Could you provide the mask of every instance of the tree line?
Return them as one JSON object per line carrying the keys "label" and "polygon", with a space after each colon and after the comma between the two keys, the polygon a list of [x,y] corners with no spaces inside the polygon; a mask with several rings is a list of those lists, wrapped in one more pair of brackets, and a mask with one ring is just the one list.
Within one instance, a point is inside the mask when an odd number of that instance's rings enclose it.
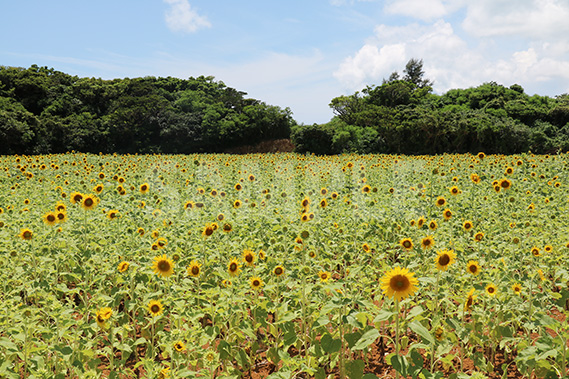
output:
{"label": "tree line", "polygon": [[353,94],[333,98],[329,104],[335,115],[328,123],[307,125],[296,123],[289,108],[282,109],[248,97],[245,93],[229,87],[210,76],[186,79],[149,77],[106,80],[73,76],[45,67],[20,68],[0,66],[0,154],[25,154],[60,153],[73,150],[96,153],[175,153],[220,152],[242,145],[251,145],[264,141],[290,137],[297,152],[321,154],[360,153],[424,154],[479,152],[511,154],[520,152],[549,153],[569,150],[569,94],[552,97],[526,94],[520,85],[505,86],[492,82],[466,89],[452,89],[441,95],[434,94],[431,80],[424,78],[423,60],[410,59],[401,75],[395,71],[379,85],[371,85]]}
{"label": "tree line", "polygon": [[29,68],[21,68],[0,66],[0,154],[25,154],[60,153],[73,150],[96,153],[173,153],[218,152],[228,148],[268,140],[289,137],[291,128],[295,123],[290,110],[268,105],[261,101],[245,97],[245,93],[229,87],[210,76],[186,79],[146,77],[142,78],[105,80],[93,78],[81,78],[43,67],[34,65]]}
{"label": "tree line", "polygon": [[406,65],[403,78],[396,71],[379,86],[368,86],[360,92],[332,99],[330,106],[336,116],[327,124],[297,125],[292,128],[291,136],[298,152],[312,152],[318,154],[333,154],[350,152],[361,153],[425,154],[479,152],[510,154],[531,151],[535,153],[550,153],[569,150],[569,94],[553,97],[526,94],[521,86],[516,84],[508,87],[492,82],[482,84],[474,88],[450,90],[439,96],[432,92],[432,81],[424,79],[423,60],[411,59]]}

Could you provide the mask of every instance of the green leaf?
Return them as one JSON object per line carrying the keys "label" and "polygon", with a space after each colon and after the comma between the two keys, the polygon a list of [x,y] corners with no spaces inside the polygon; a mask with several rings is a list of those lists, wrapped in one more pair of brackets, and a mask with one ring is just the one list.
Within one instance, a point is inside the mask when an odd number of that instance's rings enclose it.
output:
{"label": "green leaf", "polygon": [[371,345],[380,335],[377,329],[373,328],[364,333],[353,347],[354,348],[351,349],[355,351],[364,349]]}
{"label": "green leaf", "polygon": [[335,339],[328,333],[326,333],[322,335],[320,342],[322,347],[324,351],[330,354],[340,351],[341,346],[341,342],[340,339]]}
{"label": "green leaf", "polygon": [[362,379],[364,367],[365,367],[365,364],[363,360],[353,360],[355,361],[350,361],[346,362],[346,368],[347,376],[351,379]]}
{"label": "green leaf", "polygon": [[414,321],[409,324],[409,328],[414,332],[422,337],[424,341],[430,343],[431,345],[435,343],[434,337],[432,335],[422,324],[416,321]]}

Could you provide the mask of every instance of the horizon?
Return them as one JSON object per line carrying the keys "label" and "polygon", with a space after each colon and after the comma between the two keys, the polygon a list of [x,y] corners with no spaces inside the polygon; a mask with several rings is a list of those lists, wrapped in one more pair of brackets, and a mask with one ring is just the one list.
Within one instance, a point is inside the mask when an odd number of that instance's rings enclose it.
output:
{"label": "horizon", "polygon": [[296,0],[285,3],[267,3],[257,0],[241,4],[224,1],[214,3],[201,0],[156,0],[142,4],[133,0],[117,3],[106,0],[94,4],[63,1],[55,4],[32,0],[5,6],[5,20],[0,27],[1,32],[12,37],[3,41],[0,51],[0,65],[27,68],[34,64],[75,76],[108,80],[152,76],[181,78],[208,76],[265,103],[291,109],[294,119],[300,124],[326,123],[334,116],[329,101],[338,96],[352,94],[368,85],[378,85],[394,71],[402,72],[410,58],[423,59],[425,77],[434,81],[433,93],[442,94],[450,89],[475,87],[486,82],[495,82],[507,87],[519,83],[529,95],[556,96],[569,92],[569,42],[565,37],[569,31],[569,3],[561,0],[504,2],[482,0],[474,4],[463,0],[329,0],[307,3]]}

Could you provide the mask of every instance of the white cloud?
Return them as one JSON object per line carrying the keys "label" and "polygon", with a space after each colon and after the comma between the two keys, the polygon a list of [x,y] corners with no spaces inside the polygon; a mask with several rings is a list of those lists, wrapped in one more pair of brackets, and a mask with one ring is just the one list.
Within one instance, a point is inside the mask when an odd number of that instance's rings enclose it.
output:
{"label": "white cloud", "polygon": [[468,3],[466,15],[462,25],[465,30],[472,35],[480,37],[522,35],[534,40],[547,37],[564,38],[569,32],[569,3],[565,0],[479,0]]}
{"label": "white cloud", "polygon": [[448,12],[442,0],[396,0],[398,1],[393,1],[386,5],[385,11],[390,14],[398,14],[426,21],[440,18]]}
{"label": "white cloud", "polygon": [[165,20],[169,29],[173,31],[187,32],[191,33],[196,31],[201,28],[206,28],[211,27],[211,25],[207,18],[199,15],[196,11],[191,8],[191,6],[187,0],[163,0],[171,6],[165,13]]}

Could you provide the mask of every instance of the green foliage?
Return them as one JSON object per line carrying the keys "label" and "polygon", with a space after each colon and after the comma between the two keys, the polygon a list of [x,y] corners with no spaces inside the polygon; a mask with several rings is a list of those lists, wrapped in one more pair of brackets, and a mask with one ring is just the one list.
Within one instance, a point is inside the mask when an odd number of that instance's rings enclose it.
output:
{"label": "green foliage", "polygon": [[50,69],[34,65],[27,69],[0,66],[0,154],[64,152],[74,150],[87,152],[160,153],[220,152],[226,148],[289,136],[291,127],[295,124],[290,110],[268,105],[258,100],[245,98],[246,93],[228,87],[210,76],[186,79],[146,77],[142,78],[106,80],[91,78],[80,78]]}

